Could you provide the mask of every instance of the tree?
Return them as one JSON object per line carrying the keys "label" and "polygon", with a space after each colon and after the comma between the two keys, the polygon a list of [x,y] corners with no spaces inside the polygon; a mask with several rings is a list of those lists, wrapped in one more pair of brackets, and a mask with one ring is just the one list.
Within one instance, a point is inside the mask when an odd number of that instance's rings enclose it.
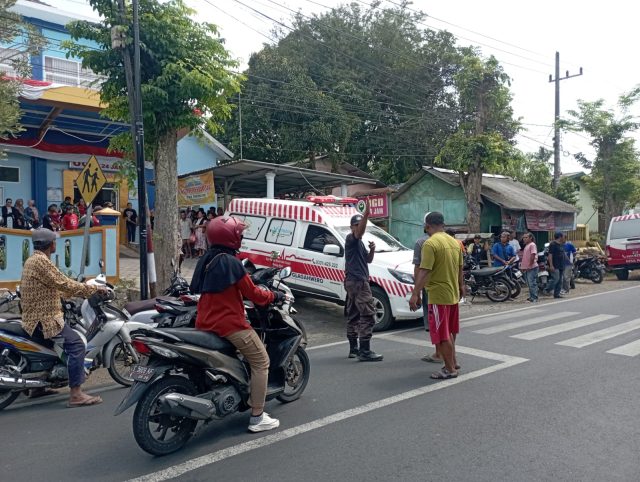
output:
{"label": "tree", "polygon": [[576,206],[578,199],[577,195],[578,185],[571,179],[565,177],[561,178],[557,189],[553,189],[553,180],[551,159],[553,152],[541,146],[537,153],[514,155],[506,169],[503,173],[540,191],[555,197],[560,200]]}
{"label": "tree", "polygon": [[[426,17],[404,8],[405,4],[392,8],[381,8],[378,1],[365,8],[354,2],[315,16],[294,15],[291,28],[283,26],[275,33],[276,45],[266,46],[250,60],[242,100],[242,115],[244,156],[283,162],[301,159],[317,153],[328,153],[336,165],[344,159],[388,183],[405,181],[422,165],[431,162],[455,127],[455,96],[452,92],[453,78],[460,56],[451,33],[422,29],[419,24]],[[239,153],[238,118],[237,113],[227,123],[225,142]],[[308,135],[311,130],[319,131],[312,144]]]}
{"label": "tree", "polygon": [[[227,99],[239,91],[240,78],[228,70],[236,66],[225,49],[214,24],[196,22],[192,18],[196,12],[187,7],[182,0],[140,0],[141,78],[146,152],[154,164],[156,193],[154,248],[156,252],[158,283],[162,286],[168,285],[171,274],[170,261],[176,257],[178,247],[177,160],[178,131],[185,129],[197,132],[196,128],[203,127],[212,133],[220,132],[220,122],[230,115],[232,108]],[[111,45],[111,33],[114,26],[130,44],[132,37],[132,8],[127,5],[123,20],[111,0],[90,0],[90,5],[101,15],[101,23],[74,22],[67,26],[75,42],[65,44],[70,54],[81,57],[83,65],[108,78],[101,86],[101,100],[107,105],[103,114],[114,120],[131,122],[122,53]],[[112,140],[112,147],[122,148],[131,145],[130,134]],[[78,44],[77,39],[91,39],[99,45],[99,49]]]}
{"label": "tree", "polygon": [[[21,85],[20,78],[27,78],[31,76],[31,68],[28,56],[37,54],[46,43],[43,37],[34,26],[24,21],[20,15],[8,10],[16,4],[17,0],[0,0],[0,44],[5,45],[4,54],[0,56],[0,63],[11,65],[11,72],[0,71],[0,140],[6,140],[17,135],[24,130],[20,124],[20,111],[18,98]],[[0,148],[0,159],[4,158],[5,152]]]}
{"label": "tree", "polygon": [[485,60],[474,49],[465,49],[460,68],[455,77],[460,112],[458,129],[446,142],[436,159],[437,164],[457,171],[465,195],[467,207],[467,224],[470,232],[480,232],[482,173],[487,172],[499,172],[507,166],[515,154],[511,141],[519,127],[518,122],[513,119],[513,111],[511,105],[512,96],[508,87],[510,79],[493,56]]}
{"label": "tree", "polygon": [[578,101],[578,109],[568,111],[569,117],[561,123],[563,127],[573,131],[583,131],[593,138],[590,143],[595,150],[595,156],[592,160],[580,152],[575,158],[586,168],[591,170],[591,175],[587,182],[594,194],[596,201],[596,207],[603,211],[606,225],[608,225],[612,217],[621,214],[625,207],[636,204],[640,199],[640,162],[634,139],[629,136],[640,127],[640,123],[634,121],[634,117],[629,112],[629,108],[640,98],[640,87],[620,97],[618,101],[619,113],[605,107],[604,99],[592,102]]}

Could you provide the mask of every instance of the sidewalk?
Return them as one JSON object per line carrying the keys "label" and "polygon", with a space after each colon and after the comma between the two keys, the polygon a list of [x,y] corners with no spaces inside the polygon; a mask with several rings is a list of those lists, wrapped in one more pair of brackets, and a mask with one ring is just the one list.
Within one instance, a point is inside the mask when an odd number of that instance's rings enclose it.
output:
{"label": "sidewalk", "polygon": [[[139,286],[140,275],[139,262],[138,258],[122,257],[120,259],[120,279],[127,280],[134,282],[135,286]],[[182,265],[181,273],[188,281],[190,281],[197,263],[197,259],[185,259]],[[162,287],[158,287],[160,291]]]}

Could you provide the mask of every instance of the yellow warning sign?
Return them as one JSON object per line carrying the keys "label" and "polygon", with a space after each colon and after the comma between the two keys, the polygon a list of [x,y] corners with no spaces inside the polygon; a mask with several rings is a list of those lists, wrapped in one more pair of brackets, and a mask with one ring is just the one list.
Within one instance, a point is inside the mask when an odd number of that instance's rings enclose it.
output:
{"label": "yellow warning sign", "polygon": [[86,204],[91,204],[94,199],[107,181],[105,176],[95,156],[91,156],[84,168],[76,180],[76,184],[82,197]]}

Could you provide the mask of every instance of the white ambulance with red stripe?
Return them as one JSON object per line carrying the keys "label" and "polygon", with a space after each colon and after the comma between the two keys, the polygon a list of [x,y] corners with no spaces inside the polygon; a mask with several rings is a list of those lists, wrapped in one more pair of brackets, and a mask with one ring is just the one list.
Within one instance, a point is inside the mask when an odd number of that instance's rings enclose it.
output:
{"label": "white ambulance with red stripe", "polygon": [[[294,275],[286,281],[293,291],[309,296],[344,304],[346,296],[344,285],[345,271],[344,249],[346,236],[351,232],[349,224],[352,216],[358,212],[353,205],[359,200],[352,198],[338,198],[334,196],[312,196],[302,201],[270,199],[233,199],[227,210],[227,214],[241,219],[248,227],[244,234],[240,257],[249,259],[256,267],[290,266]],[[390,328],[395,320],[414,319],[422,314],[410,311],[408,302],[413,288],[413,253],[385,231],[369,222],[363,240],[366,246],[370,240],[376,243],[375,259],[369,266],[371,287],[376,306],[376,325],[374,329],[378,331]],[[273,252],[279,252],[279,257],[274,261]]]}
{"label": "white ambulance with red stripe", "polygon": [[629,271],[640,269],[640,214],[630,214],[611,218],[610,226],[607,233],[606,246],[607,262],[608,266],[616,275],[619,280],[627,280],[629,276]]}

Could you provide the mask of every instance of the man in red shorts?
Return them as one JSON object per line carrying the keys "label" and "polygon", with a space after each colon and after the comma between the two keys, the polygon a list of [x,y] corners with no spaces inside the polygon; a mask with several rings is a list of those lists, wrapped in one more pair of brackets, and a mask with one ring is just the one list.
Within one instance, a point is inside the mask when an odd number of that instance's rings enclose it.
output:
{"label": "man in red shorts", "polygon": [[459,331],[459,315],[458,304],[460,299],[464,294],[463,271],[463,254],[457,241],[444,232],[444,216],[438,212],[430,212],[425,219],[426,230],[430,237],[424,244],[422,250],[422,261],[415,282],[414,288],[410,302],[410,308],[416,312],[421,303],[421,293],[425,285],[429,298],[428,313],[429,331],[432,343],[437,347],[444,361],[444,366],[441,371],[431,374],[432,379],[450,379],[458,376],[458,368],[455,351],[455,338]]}

